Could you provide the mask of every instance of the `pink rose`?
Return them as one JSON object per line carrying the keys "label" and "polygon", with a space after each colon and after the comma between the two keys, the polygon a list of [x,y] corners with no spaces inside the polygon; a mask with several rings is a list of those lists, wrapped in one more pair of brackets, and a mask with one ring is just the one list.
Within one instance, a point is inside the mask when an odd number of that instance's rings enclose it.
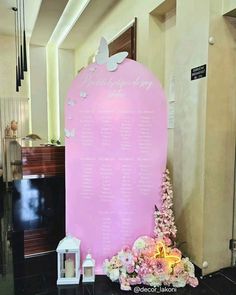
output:
{"label": "pink rose", "polygon": [[173,248],[172,250],[171,248],[170,255],[176,256],[180,258],[182,257],[182,254],[180,250],[176,248]]}
{"label": "pink rose", "polygon": [[129,265],[126,267],[127,273],[133,273],[135,269],[136,268],[132,265]]}
{"label": "pink rose", "polygon": [[171,268],[170,268],[168,263],[166,259],[162,258],[157,258],[156,261],[156,265],[155,270],[158,275],[159,272],[159,274],[163,273],[165,274],[169,274],[171,270]]}
{"label": "pink rose", "polygon": [[197,278],[195,277],[189,277],[187,282],[190,286],[194,287],[198,286],[199,283]]}
{"label": "pink rose", "polygon": [[131,286],[130,285],[122,284],[121,282],[121,286],[120,289],[124,291],[130,291],[131,290]]}
{"label": "pink rose", "polygon": [[175,266],[174,267],[173,272],[175,276],[178,276],[185,272],[184,265],[182,261]]}
{"label": "pink rose", "polygon": [[130,246],[127,245],[123,247],[123,251],[126,252],[131,252],[131,250]]}
{"label": "pink rose", "polygon": [[127,291],[131,290],[131,287],[127,278],[125,275],[121,275],[119,279],[121,287],[121,290]]}
{"label": "pink rose", "polygon": [[132,277],[128,279],[128,280],[131,286],[132,285],[136,285],[141,284],[141,280],[139,276],[135,277]]}
{"label": "pink rose", "polygon": [[163,237],[163,238],[165,245],[169,246],[172,245],[172,242],[170,238],[166,236]]}

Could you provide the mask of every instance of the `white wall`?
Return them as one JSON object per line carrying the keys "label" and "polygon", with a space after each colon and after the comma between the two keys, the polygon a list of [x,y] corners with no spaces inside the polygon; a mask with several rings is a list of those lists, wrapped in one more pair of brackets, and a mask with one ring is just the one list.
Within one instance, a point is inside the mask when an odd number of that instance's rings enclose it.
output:
{"label": "white wall", "polygon": [[[168,108],[171,104],[175,108],[176,101],[175,103],[176,98],[174,89],[176,78],[174,74],[176,55],[175,57],[176,39],[176,10],[175,8],[166,14],[165,23],[164,22],[165,28],[165,37],[164,48],[165,52],[164,65],[164,87],[166,95],[168,99]],[[172,129],[168,129],[168,162],[167,166],[173,176],[174,149],[174,128],[170,128]]]}
{"label": "white wall", "polygon": [[66,95],[71,83],[74,78],[74,50],[59,49],[58,55],[59,63],[59,93],[60,113],[60,139],[62,144],[64,144],[64,106]]}
{"label": "white wall", "polygon": [[[47,66],[47,58],[46,47],[41,46],[31,45],[30,48],[31,70],[31,102],[32,124],[32,132],[37,134],[42,137],[44,141],[47,141],[49,132],[48,125],[48,110],[49,105],[48,102],[49,97],[48,89],[54,88],[53,82],[48,81],[47,71],[49,66]],[[58,112],[59,109],[60,120],[58,120],[60,123],[59,130],[60,128],[60,139],[62,144],[64,144],[64,100],[66,96],[67,91],[74,77],[74,51],[72,50],[58,49],[58,65],[59,81],[56,81],[56,84],[59,88],[59,108],[56,101],[51,103],[52,112]],[[50,139],[54,138],[59,139],[51,134]],[[56,118],[58,114],[54,113]],[[52,128],[55,129],[55,126]]]}
{"label": "white wall", "polygon": [[[202,0],[198,1],[192,0],[190,1],[177,1],[176,33],[177,37],[175,51],[176,56],[175,67],[175,76],[176,80],[175,87],[176,98],[175,119],[174,140],[173,171],[175,202],[175,213],[178,229],[178,238],[180,242],[187,241],[183,246],[183,250],[185,254],[190,255],[194,262],[201,268],[203,259],[203,248],[206,242],[203,240],[204,222],[204,200],[205,194],[204,189],[205,165],[204,161],[205,145],[205,131],[207,88],[207,78],[191,81],[191,69],[198,66],[208,63],[209,12],[210,6],[208,0]],[[204,257],[209,263],[209,268],[213,271],[217,264],[217,257],[212,264],[208,261],[208,257]],[[220,244],[213,245],[220,248]]]}
{"label": "white wall", "polygon": [[30,79],[31,83],[31,106],[32,128],[32,132],[37,134],[45,141],[47,141],[48,135],[48,127],[47,104],[47,76],[46,55],[46,51],[45,47],[30,45],[30,71],[31,75]]}
{"label": "white wall", "polygon": [[[162,0],[150,0],[146,1],[142,0],[123,0],[118,2],[115,7],[110,13],[105,15],[99,23],[97,23],[94,29],[84,42],[78,43],[75,54],[75,70],[77,71],[83,67],[87,65],[90,58],[96,52],[101,36],[104,36],[107,40],[111,40],[116,35],[134,19],[134,17],[137,17],[137,60],[145,65],[149,65],[155,62],[148,54],[149,24],[149,13],[162,3],[166,1]],[[97,1],[97,5],[99,5],[99,1]],[[94,8],[94,14],[96,11]]]}
{"label": "white wall", "polygon": [[[231,253],[229,249],[229,241],[232,237],[233,206],[234,174],[236,133],[236,50],[236,23],[234,18],[222,17],[221,12],[222,4],[221,0],[211,0],[211,11],[210,9],[211,20],[209,30],[209,35],[214,36],[216,41],[214,45],[209,45],[208,72],[208,82],[206,111],[205,140],[205,191],[204,214],[204,260],[207,260],[210,266],[215,265],[215,268],[226,267],[231,263]],[[234,212],[234,219],[236,217]]]}
{"label": "white wall", "polygon": [[0,97],[29,97],[29,73],[25,73],[25,78],[22,82],[19,93],[16,92],[16,63],[15,40],[14,36],[6,36],[0,35]]}
{"label": "white wall", "polygon": [[[16,93],[16,62],[15,41],[15,37],[11,36],[0,35],[0,98],[8,99],[11,98],[30,98],[29,91],[29,73],[24,73],[25,77],[24,81],[21,81],[22,85],[19,89],[20,91]],[[10,122],[3,122],[6,120],[2,118],[2,123],[0,127],[0,165],[1,167],[2,149],[2,139],[4,136],[4,130],[6,126]],[[10,109],[8,113],[11,113]],[[13,106],[11,107],[15,110]],[[25,116],[28,118],[28,115]]]}

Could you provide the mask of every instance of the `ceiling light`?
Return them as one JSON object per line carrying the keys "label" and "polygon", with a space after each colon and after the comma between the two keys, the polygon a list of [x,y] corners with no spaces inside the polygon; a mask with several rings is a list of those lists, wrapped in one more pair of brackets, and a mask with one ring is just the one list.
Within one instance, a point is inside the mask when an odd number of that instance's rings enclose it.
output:
{"label": "ceiling light", "polygon": [[48,43],[52,43],[59,47],[60,45],[64,40],[72,28],[87,6],[89,4],[90,0],[80,0],[82,1],[74,0],[69,0],[58,22]]}
{"label": "ceiling light", "polygon": [[16,0],[16,7],[12,7],[13,12],[14,10],[15,22],[15,46],[16,54],[15,52],[16,62],[16,92],[19,92],[19,88],[21,85],[21,80],[24,80],[24,72],[27,71],[27,54],[26,43],[25,22],[25,11],[24,0]]}

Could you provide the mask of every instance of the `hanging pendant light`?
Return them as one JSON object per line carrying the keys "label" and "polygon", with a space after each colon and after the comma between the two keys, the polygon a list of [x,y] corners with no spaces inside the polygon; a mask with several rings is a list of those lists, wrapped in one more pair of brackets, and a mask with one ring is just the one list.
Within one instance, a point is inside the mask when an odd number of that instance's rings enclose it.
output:
{"label": "hanging pendant light", "polygon": [[12,7],[12,9],[14,12],[14,18],[15,22],[14,20],[15,26],[15,50],[16,66],[16,92],[19,92],[19,81],[18,68],[17,64],[18,60],[18,50],[17,33],[17,9],[16,7]]}
{"label": "hanging pendant light", "polygon": [[16,0],[16,7],[12,7],[13,12],[14,10],[15,26],[15,39],[16,61],[16,91],[19,92],[19,87],[21,86],[21,82],[24,78],[24,72],[27,72],[27,52],[26,41],[25,20],[25,9],[24,0]]}
{"label": "hanging pendant light", "polygon": [[26,40],[25,24],[25,11],[24,0],[23,1],[23,46],[24,62],[24,71],[28,72],[27,71],[27,55]]}
{"label": "hanging pendant light", "polygon": [[18,48],[17,53],[17,61],[18,75],[18,79],[19,77],[18,82],[19,82],[18,85],[21,86],[21,69],[20,52],[20,42],[19,25],[19,9],[18,0],[16,0],[17,6],[16,14],[17,16],[17,50]]}
{"label": "hanging pendant light", "polygon": [[22,9],[21,0],[19,0],[18,6],[19,8],[19,14],[18,18],[19,22],[19,38],[20,52],[19,51],[20,58],[20,77],[22,81],[24,78],[23,59],[23,48],[22,41],[23,37],[22,39],[23,34],[22,27]]}

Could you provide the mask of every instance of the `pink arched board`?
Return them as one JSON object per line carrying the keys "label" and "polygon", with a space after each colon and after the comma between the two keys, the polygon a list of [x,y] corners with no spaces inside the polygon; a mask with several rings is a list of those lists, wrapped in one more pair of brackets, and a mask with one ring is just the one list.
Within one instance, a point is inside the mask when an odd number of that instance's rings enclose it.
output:
{"label": "pink arched board", "polygon": [[66,137],[66,231],[80,239],[83,259],[89,249],[96,260],[96,273],[102,273],[102,266],[104,259],[111,257],[123,246],[128,244],[132,245],[139,235],[153,235],[153,219],[154,205],[160,206],[162,175],[166,168],[167,148],[167,114],[166,99],[159,82],[144,66],[130,59],[125,59],[115,72],[109,72],[105,65],[92,64],[78,74],[69,89],[65,107]]}

